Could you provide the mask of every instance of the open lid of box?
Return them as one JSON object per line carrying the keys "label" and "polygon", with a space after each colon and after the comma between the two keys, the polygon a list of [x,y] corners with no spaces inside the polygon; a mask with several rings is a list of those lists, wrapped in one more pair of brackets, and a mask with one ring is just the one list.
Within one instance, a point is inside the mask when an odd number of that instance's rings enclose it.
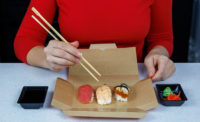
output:
{"label": "open lid of box", "polygon": [[[137,63],[136,54],[135,48],[113,48],[109,45],[106,46],[110,47],[105,49],[106,45],[103,46],[104,48],[101,48],[101,46],[92,45],[90,49],[82,49],[81,51],[86,59],[101,73],[103,77],[108,77],[114,79],[118,79],[112,76],[121,77],[131,77],[132,80],[138,81],[139,79],[138,71],[137,67]],[[88,73],[84,68],[82,68],[80,64],[74,66],[69,69],[69,80],[73,80],[80,81],[80,83],[90,83],[95,84],[97,83]],[[103,82],[107,82],[102,79],[101,81],[101,76],[100,78],[100,82],[98,83],[102,84],[102,80]],[[78,78],[82,78],[80,79],[74,79],[75,77]],[[108,83],[111,81],[109,80],[110,81],[106,83]]]}
{"label": "open lid of box", "polygon": [[[104,115],[101,114],[101,116],[96,113],[102,112],[107,112],[104,117],[120,117],[120,112],[124,113],[129,111],[130,116],[135,116],[130,114],[137,113],[138,117],[145,114],[147,110],[157,107],[158,105],[154,90],[152,83],[150,79],[139,81],[139,78],[137,64],[136,53],[135,48],[116,48],[110,45],[105,49],[106,45],[102,45],[98,46],[94,45],[89,49],[82,49],[83,56],[103,75],[99,78],[100,82],[95,81],[82,67],[78,64],[70,68],[69,67],[68,81],[58,78],[57,80],[52,101],[52,105],[60,109],[69,115],[79,116],[83,116],[100,117]],[[129,95],[128,102],[121,103],[114,101],[110,104],[105,106],[99,105],[95,102],[88,104],[82,104],[77,98],[77,90],[79,86],[87,84],[91,85],[95,89],[101,85],[106,84],[112,88],[117,85],[122,83],[126,83],[131,90],[131,94]],[[111,114],[113,112],[115,112],[115,116]],[[102,50],[101,46],[105,47]],[[106,114],[110,113],[109,115]]]}

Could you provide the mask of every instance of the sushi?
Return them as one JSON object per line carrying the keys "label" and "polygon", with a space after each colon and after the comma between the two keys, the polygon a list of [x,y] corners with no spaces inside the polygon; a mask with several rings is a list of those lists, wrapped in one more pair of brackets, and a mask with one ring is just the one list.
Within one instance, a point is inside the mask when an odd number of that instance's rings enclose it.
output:
{"label": "sushi", "polygon": [[96,91],[96,96],[98,104],[102,105],[106,104],[110,104],[112,100],[112,93],[110,88],[106,85],[101,85],[103,86],[99,86]]}
{"label": "sushi", "polygon": [[129,89],[127,85],[123,83],[123,84],[120,85],[115,87],[114,89],[115,99],[118,101],[122,101],[123,102],[128,101]]}
{"label": "sushi", "polygon": [[93,88],[89,85],[83,85],[79,87],[78,90],[78,99],[79,99],[81,103],[85,104],[93,102],[94,97],[94,93]]}

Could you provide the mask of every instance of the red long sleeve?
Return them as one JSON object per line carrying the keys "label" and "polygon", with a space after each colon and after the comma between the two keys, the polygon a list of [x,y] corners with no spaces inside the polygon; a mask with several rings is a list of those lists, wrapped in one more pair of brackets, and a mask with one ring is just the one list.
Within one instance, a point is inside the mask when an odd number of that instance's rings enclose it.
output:
{"label": "red long sleeve", "polygon": [[69,41],[79,40],[81,47],[89,47],[90,44],[95,43],[116,43],[118,47],[128,47],[135,46],[137,50],[137,56],[139,61],[141,61],[143,52],[143,46],[146,40],[148,44],[148,50],[150,50],[155,46],[160,45],[165,47],[171,56],[173,48],[172,21],[172,0],[106,0],[97,1],[93,0],[31,0],[28,10],[23,20],[14,42],[14,46],[16,55],[20,60],[26,63],[26,59],[27,55],[31,48],[39,45],[43,45],[46,38],[47,34],[31,17],[32,13],[31,8],[33,6],[51,23],[54,17],[55,11],[58,6],[59,15],[58,20],[61,32],[64,37]]}
{"label": "red long sleeve", "polygon": [[[38,11],[51,23],[52,23],[56,9],[56,4],[55,0],[31,0],[30,4],[19,29],[15,39],[14,42],[14,47],[16,56],[23,62],[27,63],[27,62],[26,58],[28,53],[33,47],[38,46],[43,46],[45,42],[47,34],[47,32],[36,22],[32,19],[31,15],[35,15],[34,14],[31,9],[33,6],[37,8]],[[39,17],[38,19],[40,20]]]}
{"label": "red long sleeve", "polygon": [[169,56],[171,56],[172,55],[173,47],[172,22],[172,0],[154,0],[152,7],[151,18],[151,28],[149,33],[148,36],[147,40],[148,44],[148,52],[155,46],[160,45],[164,47],[168,50]]}

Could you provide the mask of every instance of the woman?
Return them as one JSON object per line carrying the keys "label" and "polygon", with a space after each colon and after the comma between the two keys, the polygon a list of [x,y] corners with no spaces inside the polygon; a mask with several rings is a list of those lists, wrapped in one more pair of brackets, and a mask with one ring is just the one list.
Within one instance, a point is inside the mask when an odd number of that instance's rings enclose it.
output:
{"label": "woman", "polygon": [[[118,47],[136,47],[137,53],[138,61],[142,61],[143,49],[144,43],[147,43],[147,54],[144,61],[147,68],[149,77],[151,77],[153,81],[164,80],[172,75],[175,70],[175,67],[173,63],[169,58],[171,56],[173,48],[172,19],[172,0],[96,0],[31,0],[29,7],[14,41],[14,45],[16,56],[22,61],[31,65],[46,68],[57,71],[63,68],[68,67],[80,62],[81,52],[77,49],[78,47],[87,48],[92,43],[116,43]],[[58,20],[61,33],[67,40],[71,42],[71,45],[67,45],[61,41],[53,40],[49,42],[48,46],[44,47],[44,44],[47,33],[30,17],[34,13],[30,10],[33,6],[50,22],[52,22],[57,8],[58,8],[59,15]]]}

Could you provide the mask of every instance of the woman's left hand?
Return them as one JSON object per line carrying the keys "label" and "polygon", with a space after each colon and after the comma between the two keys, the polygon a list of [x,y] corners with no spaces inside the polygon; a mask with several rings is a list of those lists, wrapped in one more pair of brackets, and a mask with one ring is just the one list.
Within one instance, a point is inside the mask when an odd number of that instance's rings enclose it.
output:
{"label": "woman's left hand", "polygon": [[168,58],[168,53],[166,49],[164,47],[160,46],[157,46],[153,48],[148,54],[145,58],[144,63],[146,67],[148,72],[148,76],[154,81],[158,81],[167,79],[169,77],[174,73],[176,69],[174,65],[173,61]]}

